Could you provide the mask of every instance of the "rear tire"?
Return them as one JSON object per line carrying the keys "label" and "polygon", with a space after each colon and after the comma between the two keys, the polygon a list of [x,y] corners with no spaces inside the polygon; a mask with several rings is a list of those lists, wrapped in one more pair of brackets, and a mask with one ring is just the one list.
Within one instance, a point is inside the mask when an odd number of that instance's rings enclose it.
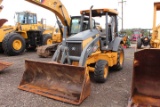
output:
{"label": "rear tire", "polygon": [[109,71],[108,62],[104,60],[98,60],[95,65],[94,78],[96,82],[103,83],[105,82],[108,76]]}
{"label": "rear tire", "polygon": [[7,35],[6,35],[2,43],[2,47],[4,51],[4,53],[10,56],[12,56],[20,54],[24,52],[26,46],[25,41],[25,40],[20,34],[16,33],[11,33]]}
{"label": "rear tire", "polygon": [[111,67],[112,70],[117,70],[117,71],[122,69],[123,68],[124,58],[124,48],[123,50],[122,46],[119,46],[117,60],[117,64]]}
{"label": "rear tire", "polygon": [[140,49],[142,45],[142,42],[140,38],[138,38],[137,43],[137,48]]}
{"label": "rear tire", "polygon": [[43,37],[43,45],[48,45],[52,44],[52,36],[49,34],[44,34]]}

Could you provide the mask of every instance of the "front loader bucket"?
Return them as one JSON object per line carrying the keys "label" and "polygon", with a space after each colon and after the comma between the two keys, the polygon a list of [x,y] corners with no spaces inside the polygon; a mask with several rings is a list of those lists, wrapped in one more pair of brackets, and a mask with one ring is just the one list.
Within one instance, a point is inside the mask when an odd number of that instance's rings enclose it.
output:
{"label": "front loader bucket", "polygon": [[132,85],[131,98],[129,102],[129,106],[127,107],[160,107],[160,49],[145,49],[134,53],[134,67],[133,72]]}
{"label": "front loader bucket", "polygon": [[90,95],[90,82],[89,75],[85,68],[83,67],[78,67],[70,65],[55,63],[57,62],[42,62],[27,60],[25,60],[25,71],[23,75],[23,77],[18,88],[23,90],[31,92],[45,96],[51,98],[65,102],[73,104],[78,105],[88,96]]}
{"label": "front loader bucket", "polygon": [[4,62],[0,61],[0,71],[1,71],[8,67],[12,65],[12,63],[6,62]]}

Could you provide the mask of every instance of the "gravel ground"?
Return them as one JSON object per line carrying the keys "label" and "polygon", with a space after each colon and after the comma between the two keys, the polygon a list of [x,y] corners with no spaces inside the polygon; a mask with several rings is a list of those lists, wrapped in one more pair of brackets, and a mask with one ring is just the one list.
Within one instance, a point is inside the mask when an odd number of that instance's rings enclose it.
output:
{"label": "gravel ground", "polygon": [[[24,60],[26,59],[30,59],[42,61],[51,61],[51,58],[39,58],[36,53],[37,52],[25,52],[24,54],[17,56],[13,56],[9,57],[1,53],[0,56],[0,60],[3,61],[11,62],[14,64],[13,65],[4,70],[0,72],[0,107],[78,107],[76,106],[58,101],[42,96],[28,92],[20,90],[17,88],[20,82],[25,68],[24,65]],[[125,57],[124,66],[122,70],[120,71],[111,71],[108,78],[106,82],[102,84],[96,83],[93,81],[91,81],[91,94],[88,98],[84,100],[80,106],[81,107],[126,107],[127,105],[128,99],[130,95],[130,91],[132,74],[133,58],[134,50],[133,45],[132,47],[125,49]]]}

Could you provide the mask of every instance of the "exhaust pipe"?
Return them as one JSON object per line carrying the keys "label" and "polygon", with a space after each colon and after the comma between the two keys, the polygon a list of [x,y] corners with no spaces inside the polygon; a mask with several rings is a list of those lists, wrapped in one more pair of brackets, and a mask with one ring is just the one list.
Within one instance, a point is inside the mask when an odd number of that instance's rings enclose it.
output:
{"label": "exhaust pipe", "polygon": [[90,8],[90,29],[92,32],[93,27],[92,29],[92,12],[93,4]]}

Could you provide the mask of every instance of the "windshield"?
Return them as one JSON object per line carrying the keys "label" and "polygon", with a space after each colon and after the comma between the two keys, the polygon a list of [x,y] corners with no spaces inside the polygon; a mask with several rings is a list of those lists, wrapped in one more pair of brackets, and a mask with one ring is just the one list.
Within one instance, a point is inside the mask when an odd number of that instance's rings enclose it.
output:
{"label": "windshield", "polygon": [[18,13],[15,15],[17,16],[16,18],[17,20],[15,21],[22,24],[26,24],[27,22],[27,18],[24,13]]}
{"label": "windshield", "polygon": [[[80,32],[81,26],[81,22],[80,24],[81,18],[80,17],[78,18],[72,18],[71,25],[71,34],[75,34]],[[82,31],[86,31],[85,30],[89,29],[89,18],[84,17],[86,18],[83,19],[82,30]],[[95,28],[95,21],[96,20],[92,19],[92,28]]]}
{"label": "windshield", "polygon": [[75,34],[79,32],[80,32],[80,18],[74,18],[73,20],[72,18],[71,27],[71,34]]}
{"label": "windshield", "polygon": [[28,14],[28,24],[36,24],[37,23],[37,19],[35,14]]}

